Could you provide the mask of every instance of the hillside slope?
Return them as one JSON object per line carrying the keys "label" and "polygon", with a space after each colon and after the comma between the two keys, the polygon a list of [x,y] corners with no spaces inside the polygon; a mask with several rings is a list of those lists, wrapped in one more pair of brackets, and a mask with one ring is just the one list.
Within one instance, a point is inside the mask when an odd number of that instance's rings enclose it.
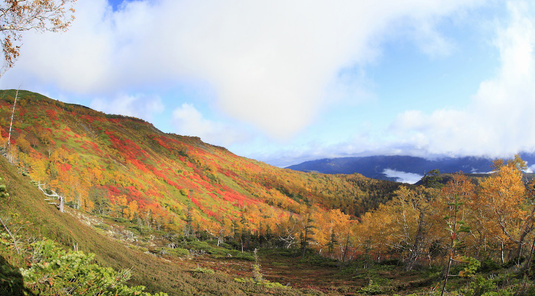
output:
{"label": "hillside slope", "polygon": [[[132,284],[143,285],[150,291],[159,291],[166,292],[170,295],[232,294],[241,295],[248,295],[262,293],[263,289],[252,285],[244,285],[236,283],[233,278],[221,273],[205,276],[192,272],[198,263],[183,261],[178,264],[162,258],[126,247],[123,242],[111,239],[82,222],[78,218],[75,210],[69,209],[66,214],[59,212],[56,207],[47,203],[45,197],[27,177],[23,177],[17,169],[7,162],[4,158],[0,156],[0,176],[10,193],[10,198],[0,200],[0,216],[15,230],[26,239],[33,239],[45,237],[53,240],[67,248],[72,248],[75,244],[80,251],[95,253],[97,262],[105,266],[110,266],[117,270],[126,269],[132,269]],[[282,295],[301,295],[298,290],[291,290],[278,291],[274,289],[270,293]],[[0,257],[9,261],[9,256],[0,252]]]}
{"label": "hillside slope", "polygon": [[[252,251],[255,247],[297,247],[327,250],[333,240],[344,241],[359,215],[391,199],[399,184],[393,182],[373,180],[359,175],[328,175],[298,172],[274,167],[257,161],[236,156],[224,148],[207,144],[196,138],[163,133],[147,122],[134,118],[105,114],[82,106],[67,104],[27,91],[18,92],[10,142],[7,146],[10,119],[16,91],[0,91],[0,147],[19,169],[15,173],[2,158],[3,173],[14,196],[10,202],[2,201],[2,206],[20,216],[27,216],[35,234],[53,238],[65,245],[79,244],[81,249],[96,253],[98,261],[116,268],[134,267],[134,282],[148,286],[151,291],[202,291],[217,289],[219,280],[229,287],[236,287],[222,274],[204,284],[199,274],[191,274],[191,268],[158,259],[144,253],[153,249],[166,253],[165,246],[201,239],[214,239],[230,248]],[[60,213],[44,201],[43,195],[31,182],[65,197],[67,211],[79,219]],[[119,228],[121,243],[102,237],[102,233],[111,233]],[[347,248],[340,248],[330,252],[330,256],[344,258]],[[132,241],[129,245],[143,253],[125,248],[124,237]],[[77,220],[92,221],[89,228]],[[310,221],[314,221],[314,231],[310,232]],[[17,172],[28,176],[21,179]],[[243,285],[233,290],[243,291]]]}
{"label": "hillside slope", "polygon": [[[242,215],[244,210],[275,209],[277,215],[302,212],[302,204],[316,204],[326,208],[342,208],[347,214],[358,215],[388,198],[388,194],[397,184],[371,180],[358,175],[344,176],[330,176],[315,174],[306,174],[277,168],[249,159],[236,156],[224,148],[206,144],[198,138],[163,133],[150,124],[136,118],[108,115],[80,106],[62,103],[31,92],[20,91],[14,119],[10,154],[14,156],[22,169],[28,172],[33,180],[38,181],[63,194],[72,206],[99,213],[118,214],[131,219],[136,215],[159,227],[166,225],[183,226],[189,203],[194,211],[193,219],[197,222],[212,220],[223,221],[225,217],[232,220]],[[0,94],[0,132],[2,144],[7,141],[14,91],[5,91]]]}

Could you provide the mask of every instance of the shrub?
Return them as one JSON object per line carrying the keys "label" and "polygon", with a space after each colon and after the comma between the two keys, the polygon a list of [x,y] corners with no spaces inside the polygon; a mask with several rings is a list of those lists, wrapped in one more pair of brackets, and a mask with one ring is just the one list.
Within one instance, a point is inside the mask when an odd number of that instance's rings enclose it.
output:
{"label": "shrub", "polygon": [[190,254],[189,250],[181,248],[163,248],[160,250],[160,254],[165,255],[167,255],[166,254],[171,256],[182,257],[189,256]]}
{"label": "shrub", "polygon": [[237,250],[230,250],[224,253],[226,253],[225,257],[226,256],[229,254],[231,255],[233,259],[237,259],[250,261],[254,261],[255,259],[253,255],[249,252],[241,252]]}
{"label": "shrub", "polygon": [[189,256],[190,253],[189,250],[181,248],[173,248],[175,249],[171,249],[170,254],[181,257],[182,256]]}
{"label": "shrub", "polygon": [[459,276],[462,277],[472,277],[479,269],[481,265],[481,264],[477,259],[470,257],[466,257],[462,258],[464,269],[459,272]]}
{"label": "shrub", "polygon": [[487,272],[495,270],[497,270],[500,268],[500,264],[491,259],[485,259],[485,260],[481,262],[481,266],[480,268],[481,272]]}
{"label": "shrub", "polygon": [[479,296],[487,293],[492,291],[496,289],[496,285],[492,280],[488,280],[483,277],[484,276],[479,275],[474,278],[469,288],[465,290],[463,294],[470,296]]}
{"label": "shrub", "polygon": [[[86,254],[80,251],[66,251],[56,246],[54,242],[50,240],[42,240],[30,244],[26,249],[29,262],[29,267],[20,269],[25,282],[28,286],[30,290],[39,292],[39,295],[57,295],[65,293],[73,295],[143,295],[148,296],[152,294],[144,292],[145,286],[136,286],[132,287],[126,286],[126,282],[130,279],[131,275],[130,270],[123,270],[118,272],[109,267],[102,267],[93,263],[94,254]],[[158,293],[162,296],[168,294]]]}
{"label": "shrub", "polygon": [[374,282],[373,280],[369,279],[369,285],[360,289],[360,292],[363,293],[367,295],[371,295],[384,294],[392,289],[389,287],[384,286]]}
{"label": "shrub", "polygon": [[[9,197],[9,193],[7,191],[6,185],[2,184],[0,184],[0,198],[5,198]],[[0,181],[2,181],[2,178],[0,178]]]}

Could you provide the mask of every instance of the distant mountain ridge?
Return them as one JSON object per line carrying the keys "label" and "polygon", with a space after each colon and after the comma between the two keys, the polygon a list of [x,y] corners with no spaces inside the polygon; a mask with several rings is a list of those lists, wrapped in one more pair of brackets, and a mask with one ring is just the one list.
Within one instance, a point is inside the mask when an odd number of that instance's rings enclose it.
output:
{"label": "distant mountain ridge", "polygon": [[[460,171],[464,173],[485,173],[491,171],[494,159],[482,157],[445,157],[432,160],[421,157],[407,156],[383,156],[350,157],[323,159],[309,161],[287,167],[289,169],[306,172],[316,172],[330,174],[351,174],[358,173],[370,178],[384,180],[400,181],[400,177],[396,177],[391,173],[395,172],[415,174],[421,176],[434,169],[438,169],[442,173],[454,173]],[[535,155],[531,153],[522,153],[521,158],[528,162],[528,166],[535,162]]]}

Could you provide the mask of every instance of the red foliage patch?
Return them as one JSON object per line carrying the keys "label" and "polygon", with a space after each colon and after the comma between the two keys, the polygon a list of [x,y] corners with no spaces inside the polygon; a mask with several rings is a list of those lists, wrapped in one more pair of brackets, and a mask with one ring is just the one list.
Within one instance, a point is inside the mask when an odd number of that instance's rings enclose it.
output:
{"label": "red foliage patch", "polygon": [[26,108],[20,108],[19,111],[19,115],[20,117],[24,117],[24,115],[25,115],[27,111]]}
{"label": "red foliage patch", "polygon": [[55,110],[49,109],[45,111],[47,115],[47,117],[51,119],[51,120],[55,120],[59,119],[57,117],[57,111]]}
{"label": "red foliage patch", "polygon": [[138,169],[143,172],[148,173],[149,171],[145,166],[145,165],[138,160],[136,159],[129,159],[129,162],[135,166]]}
{"label": "red foliage patch", "polygon": [[169,139],[165,137],[161,136],[158,137],[158,136],[151,135],[150,137],[155,141],[161,146],[171,151],[173,149],[166,143],[169,143]]}
{"label": "red foliage patch", "polygon": [[108,185],[108,191],[110,196],[116,196],[121,195],[121,191],[116,187],[112,185]]}
{"label": "red foliage patch", "polygon": [[[100,155],[103,153],[101,149],[99,149],[98,145],[92,142],[88,141],[87,141],[80,147],[86,150],[92,149],[93,151],[94,152]],[[90,146],[91,147],[87,147],[86,144]]]}
{"label": "red foliage patch", "polygon": [[105,133],[109,138],[111,142],[113,147],[119,151],[123,155],[124,155],[126,159],[132,160],[143,157],[148,157],[148,154],[132,141],[128,139],[121,139],[111,132],[106,130]]}
{"label": "red foliage patch", "polygon": [[201,205],[196,198],[192,197],[191,196],[191,200],[197,207],[201,208]]}
{"label": "red foliage patch", "polygon": [[69,171],[72,167],[72,165],[68,164],[63,164],[61,165],[60,165],[59,169],[64,172],[65,172]]}

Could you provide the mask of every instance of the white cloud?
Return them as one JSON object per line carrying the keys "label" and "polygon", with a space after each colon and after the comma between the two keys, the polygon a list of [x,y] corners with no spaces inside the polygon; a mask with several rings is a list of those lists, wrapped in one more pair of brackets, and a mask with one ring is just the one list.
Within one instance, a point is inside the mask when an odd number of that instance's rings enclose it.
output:
{"label": "white cloud", "polygon": [[154,115],[164,111],[164,106],[159,96],[150,96],[142,95],[132,96],[123,94],[114,97],[112,100],[98,98],[93,100],[90,105],[91,108],[107,113],[125,115],[140,118],[150,122],[152,121]]}
{"label": "white cloud", "polygon": [[399,171],[398,171],[391,169],[384,169],[383,174],[390,178],[395,178],[396,181],[399,182],[403,183],[414,184],[421,180],[423,176],[418,174]]}
{"label": "white cloud", "polygon": [[214,123],[205,119],[202,115],[193,105],[189,104],[183,104],[182,106],[174,110],[173,115],[173,120],[176,127],[179,132],[186,135],[204,135],[213,133],[216,129]]}
{"label": "white cloud", "polygon": [[227,147],[237,141],[242,140],[244,133],[235,132],[236,128],[232,128],[224,124],[211,121],[203,117],[203,115],[191,104],[186,103],[172,111],[172,123],[179,134],[194,136],[200,137],[203,141],[211,144],[220,145]]}
{"label": "white cloud", "polygon": [[110,80],[110,71],[113,67],[112,53],[114,36],[109,30],[111,26],[105,0],[96,0],[94,1],[79,1],[76,5],[77,10],[76,19],[68,32],[64,33],[40,33],[32,32],[25,34],[20,59],[15,63],[15,68],[7,72],[5,79],[20,82],[25,82],[30,78],[34,78],[44,84],[53,84],[65,91],[84,93],[109,87],[105,82]]}
{"label": "white cloud", "polygon": [[342,69],[368,63],[380,54],[379,46],[386,31],[396,31],[400,27],[425,28],[415,32],[423,37],[415,39],[423,51],[431,55],[446,54],[453,45],[434,30],[435,23],[444,17],[470,8],[482,2],[478,0],[430,0],[336,1],[317,0],[285,1],[203,1],[191,0],[131,1],[114,12],[105,0],[77,1],[76,20],[71,29],[63,34],[30,34],[26,36],[21,58],[14,69],[8,72],[4,85],[19,85],[21,80],[36,82],[43,86],[51,85],[62,90],[76,93],[101,95],[134,89],[175,84],[184,80],[205,82],[214,89],[218,106],[229,115],[253,124],[276,138],[287,139],[307,126],[337,94],[332,88],[338,85],[357,86],[355,91],[345,89],[338,93],[367,93],[361,90],[361,83],[341,83],[337,80]]}
{"label": "white cloud", "polygon": [[501,67],[495,77],[481,83],[469,106],[463,110],[450,109],[444,110],[438,110],[428,115],[416,110],[406,112],[399,115],[397,119],[392,125],[391,130],[408,143],[413,143],[431,153],[442,153],[462,155],[483,155],[500,157],[523,151],[529,152],[535,150],[535,122],[532,118],[535,107],[535,58],[533,50],[535,45],[535,22],[532,17],[534,8],[524,2],[515,2],[511,1],[508,5],[511,20],[504,26],[500,27],[495,42],[501,56]]}

